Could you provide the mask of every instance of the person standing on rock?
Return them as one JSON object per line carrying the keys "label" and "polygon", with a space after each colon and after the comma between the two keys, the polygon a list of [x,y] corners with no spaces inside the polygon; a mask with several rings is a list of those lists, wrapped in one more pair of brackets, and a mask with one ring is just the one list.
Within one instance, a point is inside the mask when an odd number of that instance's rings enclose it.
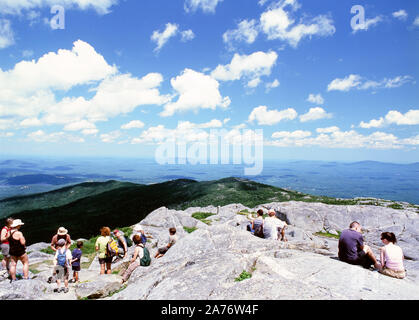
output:
{"label": "person standing on rock", "polygon": [[341,234],[339,239],[338,250],[339,250],[338,255],[339,259],[344,262],[355,265],[360,265],[367,269],[373,266],[377,269],[380,269],[380,265],[377,261],[374,254],[369,246],[364,244],[364,240],[362,234],[362,229],[360,223],[355,221],[350,224],[349,229],[344,230]]}
{"label": "person standing on rock", "polygon": [[281,234],[281,240],[286,241],[285,236],[285,229],[287,225],[287,223],[281,220],[276,217],[276,213],[274,209],[270,209],[268,212],[268,216],[264,221],[264,229],[263,227],[264,238],[267,239],[279,240]]}
{"label": "person standing on rock", "polygon": [[403,263],[404,257],[402,249],[396,245],[397,240],[395,234],[390,232],[385,232],[381,234],[381,239],[384,245],[380,251],[380,258],[382,267],[379,272],[387,276],[399,279],[404,279],[406,276],[405,268]]}
{"label": "person standing on rock", "polygon": [[10,257],[9,251],[10,247],[8,238],[10,237],[10,233],[12,229],[11,226],[13,222],[13,217],[12,219],[11,217],[6,219],[6,226],[3,227],[1,231],[1,252],[3,256],[2,264],[3,268],[7,270],[9,273]]}
{"label": "person standing on rock", "polygon": [[111,239],[110,235],[111,231],[109,227],[103,227],[100,229],[101,235],[97,240],[95,244],[95,248],[97,252],[98,250],[99,255],[98,255],[100,267],[100,274],[102,275],[106,273],[107,274],[111,274],[111,266],[113,257],[108,257],[107,254],[107,247],[108,243]]}
{"label": "person standing on rock", "polygon": [[[56,277],[57,288],[53,291],[59,293],[61,292],[68,293],[69,289],[68,290],[69,276],[69,268],[71,264],[72,256],[71,251],[67,248],[65,239],[60,239],[57,243],[57,248],[56,253],[54,259],[54,274]],[[64,280],[64,284],[65,288],[61,289],[61,281],[62,277]]]}
{"label": "person standing on rock", "polygon": [[68,230],[63,227],[60,227],[57,232],[57,234],[53,236],[51,243],[51,248],[53,251],[57,251],[57,244],[60,239],[64,239],[66,242],[65,246],[66,246],[67,249],[69,249],[71,245],[71,238],[69,234],[68,235]]}
{"label": "person standing on rock", "polygon": [[21,226],[25,224],[19,219],[13,221],[11,226],[10,237],[8,238],[10,247],[9,252],[11,258],[10,265],[10,275],[12,279],[11,282],[16,281],[16,268],[19,260],[23,265],[23,279],[29,279],[29,261],[28,256],[26,253],[26,241],[23,234],[20,230]]}

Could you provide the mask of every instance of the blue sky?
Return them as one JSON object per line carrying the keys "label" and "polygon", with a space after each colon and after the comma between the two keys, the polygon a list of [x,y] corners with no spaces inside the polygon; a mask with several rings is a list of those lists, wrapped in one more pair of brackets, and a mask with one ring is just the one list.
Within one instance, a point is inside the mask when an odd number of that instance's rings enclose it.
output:
{"label": "blue sky", "polygon": [[[206,140],[211,129],[225,129],[230,138],[239,137],[249,130],[263,129],[265,159],[293,159],[350,161],[369,160],[403,162],[419,162],[419,93],[417,81],[419,77],[419,4],[415,1],[330,1],[285,0],[275,1],[241,0],[95,0],[56,0],[0,1],[0,146],[2,154],[21,155],[105,156],[153,157],[157,146],[168,139],[184,139],[191,143]],[[52,5],[61,5],[64,10],[65,22],[64,29],[52,29],[50,21],[55,15],[50,13]],[[362,5],[365,15],[364,23],[354,27],[351,22],[355,15],[350,12],[354,5]]]}

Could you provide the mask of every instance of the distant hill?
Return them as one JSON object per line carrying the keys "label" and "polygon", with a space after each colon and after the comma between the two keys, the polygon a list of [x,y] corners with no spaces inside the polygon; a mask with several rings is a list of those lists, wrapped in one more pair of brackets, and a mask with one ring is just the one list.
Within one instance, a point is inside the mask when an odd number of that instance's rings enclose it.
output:
{"label": "distant hill", "polygon": [[348,200],[314,196],[275,187],[240,178],[227,178],[219,180],[200,182],[188,179],[181,179],[150,185],[144,185],[114,181],[79,184],[50,192],[6,199],[0,201],[0,217],[4,218],[11,215],[24,221],[25,225],[23,230],[29,243],[43,242],[48,241],[60,226],[68,228],[73,239],[90,237],[98,234],[100,227],[107,226],[112,228],[132,225],[143,219],[152,211],[163,206],[173,209],[185,209],[189,207],[222,206],[233,203],[241,203],[248,207],[254,207],[261,203],[292,201],[321,202],[331,204],[358,204],[357,200]]}

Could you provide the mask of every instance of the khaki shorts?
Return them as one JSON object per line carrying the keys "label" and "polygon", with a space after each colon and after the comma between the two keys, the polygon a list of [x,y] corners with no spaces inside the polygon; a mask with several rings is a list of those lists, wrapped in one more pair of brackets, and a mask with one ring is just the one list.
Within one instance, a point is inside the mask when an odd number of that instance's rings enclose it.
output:
{"label": "khaki shorts", "polygon": [[4,257],[6,258],[10,258],[9,250],[10,248],[9,244],[1,244],[1,252],[3,256]]}
{"label": "khaki shorts", "polygon": [[395,278],[400,279],[402,279],[406,277],[406,272],[404,271],[398,271],[386,268],[383,268],[380,272],[381,274]]}

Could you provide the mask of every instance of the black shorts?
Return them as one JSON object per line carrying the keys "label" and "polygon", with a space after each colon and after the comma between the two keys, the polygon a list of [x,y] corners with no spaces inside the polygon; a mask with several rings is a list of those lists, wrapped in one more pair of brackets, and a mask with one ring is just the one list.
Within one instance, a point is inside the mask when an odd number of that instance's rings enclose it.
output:
{"label": "black shorts", "polygon": [[113,259],[112,257],[107,257],[103,258],[99,258],[99,263],[100,265],[105,264],[111,264]]}
{"label": "black shorts", "polygon": [[159,248],[158,251],[159,254],[163,254],[164,255],[168,250],[168,248],[166,247],[162,247],[164,248]]}
{"label": "black shorts", "polygon": [[77,272],[81,270],[81,267],[79,266],[72,266],[72,271],[73,271]]}
{"label": "black shorts", "polygon": [[343,260],[346,262],[353,265],[359,265],[363,267],[364,268],[368,269],[372,266],[374,265],[374,261],[363,251],[359,251],[361,252],[358,252],[358,258],[355,260]]}

